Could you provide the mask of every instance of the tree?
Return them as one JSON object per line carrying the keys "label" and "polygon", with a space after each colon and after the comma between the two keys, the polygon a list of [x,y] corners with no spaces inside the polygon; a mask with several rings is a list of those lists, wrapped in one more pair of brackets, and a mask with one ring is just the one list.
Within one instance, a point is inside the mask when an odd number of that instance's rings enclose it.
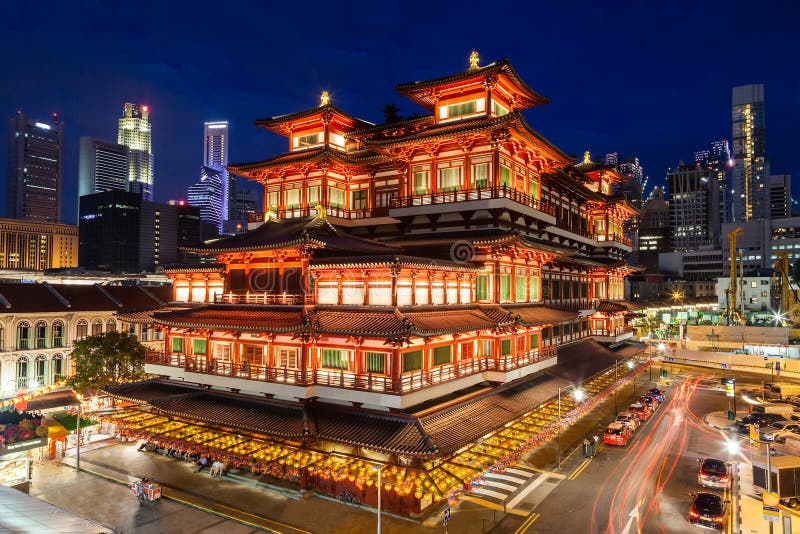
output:
{"label": "tree", "polygon": [[79,390],[90,388],[101,388],[107,385],[144,379],[145,347],[129,334],[120,332],[107,332],[77,341],[71,354],[75,372],[68,380],[70,386]]}
{"label": "tree", "polygon": [[384,115],[386,124],[396,123],[402,121],[403,119],[399,112],[399,108],[393,103],[389,103],[384,106],[381,111]]}

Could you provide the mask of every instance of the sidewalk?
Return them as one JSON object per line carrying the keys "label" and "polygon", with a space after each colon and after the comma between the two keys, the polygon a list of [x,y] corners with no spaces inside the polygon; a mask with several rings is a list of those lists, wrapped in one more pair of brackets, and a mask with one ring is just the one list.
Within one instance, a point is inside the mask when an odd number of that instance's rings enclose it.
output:
{"label": "sidewalk", "polygon": [[704,422],[715,429],[722,430],[730,430],[735,431],[735,420],[742,418],[750,413],[746,411],[737,411],[733,421],[728,419],[728,415],[726,411],[719,411],[717,412],[710,412],[703,417]]}

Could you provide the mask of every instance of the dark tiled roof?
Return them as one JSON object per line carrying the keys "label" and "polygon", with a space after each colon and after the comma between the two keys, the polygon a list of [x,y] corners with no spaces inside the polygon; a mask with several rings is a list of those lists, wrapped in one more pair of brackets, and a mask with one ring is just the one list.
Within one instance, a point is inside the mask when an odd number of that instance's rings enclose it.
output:
{"label": "dark tiled roof", "polygon": [[597,311],[603,313],[619,313],[624,312],[629,310],[623,303],[606,300],[601,300],[597,307]]}
{"label": "dark tiled roof", "polygon": [[210,242],[203,248],[188,248],[184,250],[202,254],[274,249],[306,245],[314,247],[344,251],[356,252],[360,254],[391,253],[397,249],[369,240],[350,235],[332,225],[324,217],[315,216],[298,219],[266,222],[255,229],[244,234],[223,238]]}
{"label": "dark tiled roof", "polygon": [[183,303],[179,303],[177,304],[167,305],[152,309],[128,312],[121,312],[117,313],[117,317],[121,320],[130,323],[147,324],[152,323],[155,313],[163,313],[189,309],[189,308],[201,306],[203,304]]}
{"label": "dark tiled roof", "polygon": [[293,332],[301,330],[304,326],[304,315],[302,307],[282,306],[275,307],[210,305],[199,307],[154,313],[154,320],[158,323],[173,327],[232,329],[244,331],[275,332]]}
{"label": "dark tiled roof", "polygon": [[415,455],[428,455],[436,452],[435,448],[425,434],[416,418],[404,415],[334,406],[317,403],[313,405],[312,412],[316,422],[317,436],[322,439],[368,448],[385,452]]}
{"label": "dark tiled roof", "polygon": [[573,384],[579,384],[601,371],[613,366],[615,362],[624,357],[610,350],[603,345],[591,339],[586,339],[558,348],[558,364],[548,369],[547,373],[556,376]]}
{"label": "dark tiled roof", "polygon": [[61,408],[67,406],[76,406],[79,401],[72,389],[68,389],[49,392],[39,396],[34,397],[27,401],[27,411],[35,411],[50,410],[56,408]]}
{"label": "dark tiled roof", "polygon": [[253,172],[272,168],[301,163],[314,162],[318,163],[335,162],[347,165],[362,165],[376,163],[388,162],[392,160],[384,155],[369,149],[345,152],[325,146],[325,147],[307,149],[284,153],[274,157],[254,162],[231,164],[227,166],[230,172],[246,176]]}
{"label": "dark tiled roof", "polygon": [[0,310],[17,313],[75,311],[112,311],[144,309],[156,307],[171,299],[171,286],[154,286],[147,288],[136,286],[128,286],[68,284],[28,283],[2,283],[0,287]]}
{"label": "dark tiled roof", "polygon": [[648,347],[643,343],[632,341],[627,341],[611,350],[619,357],[623,357],[625,358],[637,356],[644,352]]}
{"label": "dark tiled roof", "polygon": [[325,105],[293,113],[265,118],[257,119],[255,125],[276,131],[281,131],[285,129],[279,127],[289,122],[299,119],[316,115],[328,111],[352,121],[357,127],[361,128],[371,126],[372,123],[351,116],[334,105],[329,103]]}
{"label": "dark tiled roof", "polygon": [[225,265],[217,263],[209,264],[182,264],[177,263],[163,266],[163,272],[206,272],[223,273],[225,270]]}
{"label": "dark tiled roof", "polygon": [[198,420],[222,426],[233,427],[274,436],[287,437],[300,437],[304,435],[303,419],[303,408],[301,404],[259,399],[254,397],[213,392],[203,392],[190,395],[155,399],[150,402],[157,410],[169,415]]}
{"label": "dark tiled roof", "polygon": [[503,305],[503,308],[508,312],[519,316],[522,324],[526,326],[532,326],[550,324],[554,324],[577,319],[577,312],[564,311],[551,308],[545,306],[517,305]]}
{"label": "dark tiled roof", "polygon": [[[0,287],[0,309],[8,313],[47,312],[56,312],[69,310],[44,284],[32,283],[2,283]],[[111,302],[107,302],[108,309],[116,309]]]}
{"label": "dark tiled roof", "polygon": [[467,263],[462,263],[425,257],[398,255],[377,255],[373,256],[341,257],[332,257],[314,260],[310,268],[321,267],[376,266],[387,266],[412,267],[423,268],[427,267],[436,268],[444,268],[447,270],[452,270],[476,272],[483,270],[482,267]]}
{"label": "dark tiled roof", "polygon": [[183,395],[200,391],[198,387],[189,386],[161,380],[148,380],[146,381],[107,386],[102,389],[112,396],[117,398],[134,402],[147,403],[154,400],[169,397]]}
{"label": "dark tiled roof", "polygon": [[171,286],[154,286],[146,287],[138,286],[102,286],[114,299],[122,304],[122,310],[140,310],[149,309],[160,306],[172,299],[172,290]]}

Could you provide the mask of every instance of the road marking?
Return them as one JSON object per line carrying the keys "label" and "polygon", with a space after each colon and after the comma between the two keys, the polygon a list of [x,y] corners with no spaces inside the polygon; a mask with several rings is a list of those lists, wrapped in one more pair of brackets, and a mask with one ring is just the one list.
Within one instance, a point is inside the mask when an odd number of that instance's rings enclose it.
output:
{"label": "road marking", "polygon": [[585,469],[586,469],[591,461],[591,458],[585,460],[570,474],[568,478],[569,480],[573,480],[577,478],[583,471]]}
{"label": "road marking", "polygon": [[496,473],[487,473],[485,478],[494,478],[514,482],[520,483],[524,483],[529,477],[529,476],[522,478],[518,477],[514,477],[507,475]]}
{"label": "road marking", "polygon": [[508,507],[514,508],[519,502],[540,485],[546,480],[546,477],[541,476],[538,477],[525,488],[510,501],[508,503]]}
{"label": "road marking", "polygon": [[517,486],[502,483],[497,481],[491,480],[487,477],[486,486],[491,487],[507,490],[513,491],[517,489]]}
{"label": "road marking", "polygon": [[506,497],[506,494],[497,492],[491,490],[480,488],[472,490],[472,494],[480,494],[490,496],[502,500]]}
{"label": "road marking", "polygon": [[[541,469],[528,465],[525,466],[533,471],[544,474],[551,477],[555,478],[566,479],[566,474],[558,473]],[[507,469],[507,471],[512,471],[511,469]]]}
{"label": "road marking", "polygon": [[515,532],[515,534],[522,534],[527,531],[527,530],[540,516],[540,514],[534,512],[529,516]]}
{"label": "road marking", "polygon": [[482,499],[473,495],[465,495],[460,496],[460,499],[475,503],[487,508],[517,515],[524,517],[528,515],[528,511],[520,510]]}
{"label": "road marking", "polygon": [[622,534],[628,534],[632,526],[634,519],[637,519],[638,524],[639,513],[638,509],[641,502],[640,500],[632,510],[629,515],[628,521],[626,525],[622,531]]}

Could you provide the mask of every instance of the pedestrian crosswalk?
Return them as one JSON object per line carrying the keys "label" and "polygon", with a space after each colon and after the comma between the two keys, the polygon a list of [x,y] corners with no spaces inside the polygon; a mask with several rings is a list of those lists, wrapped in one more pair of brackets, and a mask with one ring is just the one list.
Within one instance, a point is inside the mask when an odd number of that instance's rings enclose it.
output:
{"label": "pedestrian crosswalk", "polygon": [[[508,468],[502,472],[494,473],[487,473],[483,478],[482,483],[472,489],[471,494],[499,507],[512,508],[530,491],[540,484],[546,476],[525,467],[518,465],[512,468]],[[517,499],[520,493],[527,490],[521,498]]]}

